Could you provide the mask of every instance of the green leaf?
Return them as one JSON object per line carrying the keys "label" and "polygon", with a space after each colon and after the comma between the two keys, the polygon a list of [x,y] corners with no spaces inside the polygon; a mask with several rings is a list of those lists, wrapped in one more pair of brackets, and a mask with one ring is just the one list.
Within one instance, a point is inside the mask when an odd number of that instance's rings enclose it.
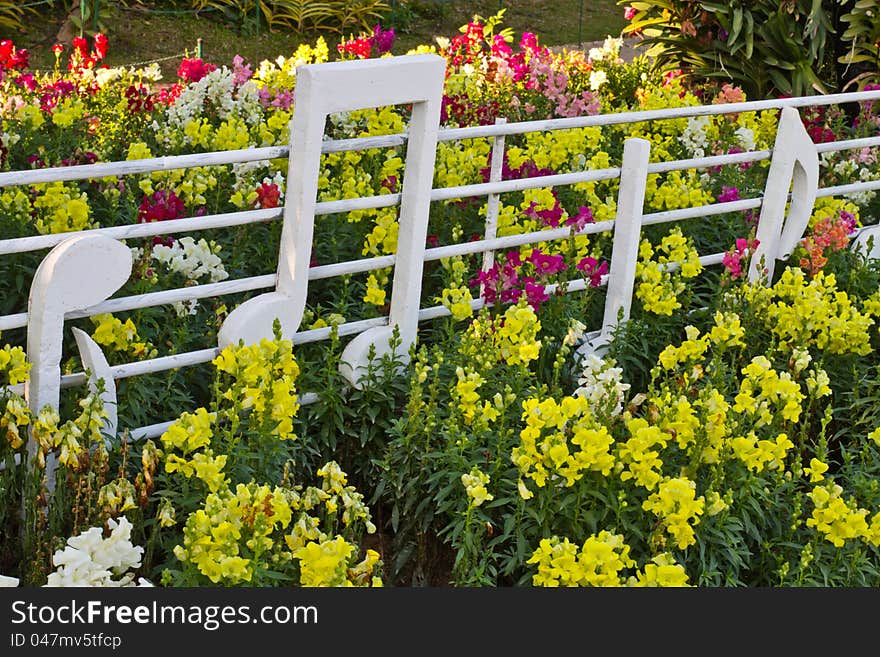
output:
{"label": "green leaf", "polygon": [[743,25],[743,11],[741,7],[735,7],[733,11],[733,19],[732,28],[728,37],[727,42],[728,45],[732,45],[738,38]]}

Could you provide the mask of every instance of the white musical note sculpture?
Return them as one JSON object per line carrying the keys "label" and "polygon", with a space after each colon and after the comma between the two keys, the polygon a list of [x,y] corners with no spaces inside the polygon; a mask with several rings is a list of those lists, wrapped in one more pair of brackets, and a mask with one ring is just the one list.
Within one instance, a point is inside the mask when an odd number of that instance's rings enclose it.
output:
{"label": "white musical note sculpture", "polygon": [[626,321],[630,315],[641,231],[650,149],[650,141],[638,138],[630,138],[625,141],[622,160],[611,259],[608,277],[603,323],[598,336],[584,342],[576,352],[582,356],[594,353],[599,357],[605,352],[612,336],[612,330],[619,322]]}
{"label": "white musical note sculpture", "polygon": [[401,340],[401,355],[404,359],[416,338],[425,246],[446,60],[436,55],[426,54],[300,66],[297,70],[294,113],[291,122],[290,153],[281,241],[275,291],[262,294],[243,303],[229,314],[219,332],[218,341],[221,348],[242,341],[248,345],[273,336],[273,322],[279,319],[282,337],[290,339],[298,328],[305,309],[308,285],[308,272],[313,234],[321,149],[326,119],[329,114],[373,107],[412,103],[399,216],[399,230],[388,325],[367,330],[354,338],[343,351],[341,371],[353,385],[358,386],[359,372],[367,364],[369,349],[374,346],[377,357],[388,352],[394,326],[398,328]]}
{"label": "white musical note sculpture", "polygon": [[[104,420],[102,431],[109,448],[109,441],[116,436],[118,425],[117,399],[115,381],[107,360],[100,346],[84,331],[74,327],[72,330],[84,369],[88,374],[88,385],[90,392],[94,394],[98,392],[107,416]],[[103,381],[103,386],[99,386],[98,381]]]}
{"label": "white musical note sculpture", "polygon": [[[768,284],[772,282],[776,260],[784,260],[790,256],[808,225],[818,191],[819,168],[817,151],[799,116],[798,109],[787,107],[782,109],[773,150],[773,154],[764,192],[756,236],[758,244],[750,259],[748,279],[755,282],[765,276]],[[787,217],[785,212],[791,187],[791,202]]]}
{"label": "white musical note sculpture", "polygon": [[854,239],[850,247],[852,250],[861,252],[866,259],[880,259],[880,225],[864,227]]}
{"label": "white musical note sculpture", "polygon": [[[69,238],[54,247],[37,268],[31,286],[28,305],[27,351],[32,367],[29,380],[25,389],[25,397],[31,411],[36,414],[46,405],[58,409],[60,397],[62,338],[65,314],[72,311],[84,309],[106,300],[128,280],[131,272],[132,258],[130,249],[119,241],[99,235],[84,235]],[[47,488],[54,491],[55,460],[50,458],[46,464]],[[35,441],[31,438],[28,445],[28,460],[34,459],[37,448]]]}

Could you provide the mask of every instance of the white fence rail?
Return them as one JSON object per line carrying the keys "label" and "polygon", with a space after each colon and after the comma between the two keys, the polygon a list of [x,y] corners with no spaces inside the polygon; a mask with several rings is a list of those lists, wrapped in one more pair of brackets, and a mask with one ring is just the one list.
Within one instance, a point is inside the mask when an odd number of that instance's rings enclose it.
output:
{"label": "white fence rail", "polygon": [[[328,339],[331,328],[299,330],[308,281],[395,267],[390,316],[340,324],[340,336],[358,336],[345,348],[352,385],[369,344],[379,347],[394,325],[401,329],[405,346],[415,340],[417,323],[451,314],[444,306],[419,307],[423,263],[451,256],[482,253],[484,270],[492,265],[495,250],[570,238],[570,227],[497,237],[499,197],[510,192],[619,178],[620,182],[616,219],[587,225],[578,235],[614,231],[610,270],[601,283],[607,287],[604,323],[589,334],[588,348],[598,348],[619,315],[629,316],[641,226],[760,209],[758,253],[752,257],[751,277],[756,277],[757,258],[764,254],[768,267],[788,254],[801,237],[816,198],[880,189],[880,180],[819,189],[816,183],[819,153],[880,146],[880,136],[813,145],[793,108],[880,99],[877,91],[613,114],[450,129],[438,129],[443,79],[443,60],[431,54],[300,67],[289,147],[262,148],[0,173],[0,187],[138,174],[284,158],[290,161],[283,208],[262,209],[0,241],[0,255],[52,249],[35,276],[27,311],[0,316],[0,330],[27,327],[32,376],[24,392],[33,411],[47,403],[58,404],[60,388],[85,384],[85,372],[60,376],[59,359],[65,320],[252,291],[266,291],[235,309],[221,331],[220,344],[271,334],[271,320],[280,313],[285,335],[298,344]],[[527,133],[768,110],[783,109],[774,149],[649,164],[649,142],[629,138],[619,167],[513,180],[500,180],[505,137]],[[126,280],[131,266],[118,240],[279,221],[284,221],[279,270],[272,274],[109,299]],[[764,193],[760,197],[655,213],[643,213],[647,175],[769,160],[771,165]],[[308,268],[315,216],[401,205],[398,253]],[[406,169],[402,193],[325,202],[316,202],[319,153],[331,153],[407,145]],[[494,145],[489,182],[432,189],[433,162],[437,142],[492,137]],[[486,231],[482,240],[425,249],[429,202],[487,196]],[[324,118],[335,111],[413,102],[415,109],[406,134],[342,140],[323,140]],[[205,363],[217,356],[218,346],[109,367],[96,344],[78,334],[77,341],[85,364],[95,376],[103,376],[112,396],[115,380]],[[160,436],[169,422],[161,422],[133,431],[134,436]],[[704,265],[720,264],[725,253],[700,254]],[[574,281],[567,290],[575,293],[587,287],[584,281]],[[348,95],[331,92],[333,85],[343,85]],[[313,402],[317,396],[306,392],[300,402]]]}

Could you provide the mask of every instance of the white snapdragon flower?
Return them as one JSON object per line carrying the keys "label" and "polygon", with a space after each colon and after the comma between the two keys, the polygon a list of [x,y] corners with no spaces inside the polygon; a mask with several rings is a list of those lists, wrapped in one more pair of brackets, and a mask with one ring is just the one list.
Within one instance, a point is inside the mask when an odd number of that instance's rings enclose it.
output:
{"label": "white snapdragon flower", "polygon": [[228,276],[221,259],[211,245],[202,238],[197,242],[191,237],[187,236],[176,240],[171,247],[160,244],[155,245],[152,252],[153,258],[165,266],[170,272],[181,274],[191,281],[206,278],[211,282],[218,282],[227,278]]}
{"label": "white snapdragon flower", "polygon": [[[255,126],[262,122],[264,116],[262,106],[259,100],[259,88],[256,82],[249,80],[239,86],[236,82],[234,72],[224,66],[212,71],[196,82],[186,85],[174,102],[166,111],[166,125],[156,131],[157,138],[166,143],[179,138],[186,125],[194,121],[198,123],[208,107],[223,122],[235,116],[242,118],[248,125]],[[184,136],[184,142],[189,140],[189,136]]]}
{"label": "white snapdragon flower", "polygon": [[[103,538],[103,530],[99,527],[93,527],[74,537],[69,538],[64,549],[56,551],[53,557],[53,565],[58,569],[48,576],[46,587],[109,587],[134,586],[134,575],[128,571],[140,567],[144,549],[131,543],[131,523],[123,516],[119,520],[109,519],[108,524],[112,534],[107,538]],[[140,577],[138,586],[153,586],[148,580]]]}
{"label": "white snapdragon flower", "polygon": [[613,37],[609,35],[606,38],[603,44],[603,50],[613,58],[617,58],[623,45],[623,39],[618,37]]}
{"label": "white snapdragon flower", "polygon": [[590,87],[592,91],[599,91],[602,86],[607,82],[607,75],[605,71],[595,70],[590,72]]}
{"label": "white snapdragon flower", "polygon": [[738,141],[743,150],[748,151],[753,151],[756,145],[754,133],[750,128],[741,125],[735,132]]}
{"label": "white snapdragon flower", "polygon": [[567,346],[574,346],[582,341],[586,327],[583,323],[573,318],[570,322],[567,332],[563,339],[563,344]]}
{"label": "white snapdragon flower", "polygon": [[710,124],[710,118],[706,116],[688,117],[687,126],[679,137],[679,141],[691,155],[693,157],[704,157],[706,149],[708,145],[707,130]]}
{"label": "white snapdragon flower", "polygon": [[163,78],[161,68],[158,62],[154,62],[137,70],[138,75],[147,80],[154,81],[158,81]]}
{"label": "white snapdragon flower", "polygon": [[[196,242],[191,236],[186,236],[175,241],[171,247],[161,244],[154,245],[151,256],[169,272],[180,274],[189,281],[198,281],[206,279],[212,283],[228,279],[228,274],[218,253],[219,249],[202,238]],[[198,301],[193,299],[175,302],[173,306],[178,316],[182,317],[195,313],[198,306]]]}
{"label": "white snapdragon flower", "polygon": [[96,70],[94,75],[95,81],[99,87],[103,87],[112,82],[121,78],[126,69],[117,67],[115,68],[100,68]]}
{"label": "white snapdragon flower", "polygon": [[630,384],[622,383],[622,369],[615,366],[616,362],[611,358],[603,359],[594,354],[588,354],[582,361],[583,369],[582,376],[577,380],[580,386],[573,394],[587,398],[595,408],[608,408],[611,416],[617,415],[621,412],[626,391],[630,389]]}
{"label": "white snapdragon flower", "polygon": [[5,133],[0,133],[0,142],[5,148],[9,149],[20,141],[21,137],[20,134],[7,133],[3,132]]}

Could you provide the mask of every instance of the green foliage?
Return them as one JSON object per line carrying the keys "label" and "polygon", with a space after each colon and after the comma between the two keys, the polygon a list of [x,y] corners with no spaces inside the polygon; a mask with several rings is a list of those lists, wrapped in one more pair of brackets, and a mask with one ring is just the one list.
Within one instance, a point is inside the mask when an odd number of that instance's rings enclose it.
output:
{"label": "green foliage", "polygon": [[382,0],[358,0],[350,1],[328,0],[324,1],[306,0],[224,0],[192,0],[194,9],[200,10],[211,8],[220,11],[226,21],[238,26],[246,33],[254,34],[264,27],[274,30],[283,29],[290,30],[297,34],[306,32],[343,34],[352,30],[371,30],[376,23],[381,22],[391,7]]}
{"label": "green foliage", "polygon": [[842,19],[851,26],[844,31],[838,17],[840,0],[790,0],[783,2],[772,0],[727,3],[686,0],[661,0],[654,2],[625,2],[618,3],[632,6],[637,11],[625,33],[644,35],[643,44],[655,56],[657,65],[666,69],[681,68],[698,82],[704,78],[719,85],[725,81],[740,86],[750,98],[756,99],[780,95],[797,96],[838,91],[847,81],[835,70],[836,46],[841,41],[853,50],[846,61],[866,61],[877,47],[871,45],[876,34],[877,19],[867,8],[872,2],[856,3],[856,8]]}
{"label": "green foliage", "polygon": [[841,17],[841,21],[846,24],[846,28],[840,38],[847,44],[847,53],[840,57],[841,62],[861,72],[851,77],[844,90],[851,90],[847,88],[854,85],[861,89],[867,85],[880,83],[880,12],[874,0],[857,0],[851,7],[850,11]]}
{"label": "green foliage", "polygon": [[24,19],[27,14],[36,11],[32,8],[22,8],[22,3],[17,0],[0,0],[0,28],[12,30],[20,30],[24,29]]}

